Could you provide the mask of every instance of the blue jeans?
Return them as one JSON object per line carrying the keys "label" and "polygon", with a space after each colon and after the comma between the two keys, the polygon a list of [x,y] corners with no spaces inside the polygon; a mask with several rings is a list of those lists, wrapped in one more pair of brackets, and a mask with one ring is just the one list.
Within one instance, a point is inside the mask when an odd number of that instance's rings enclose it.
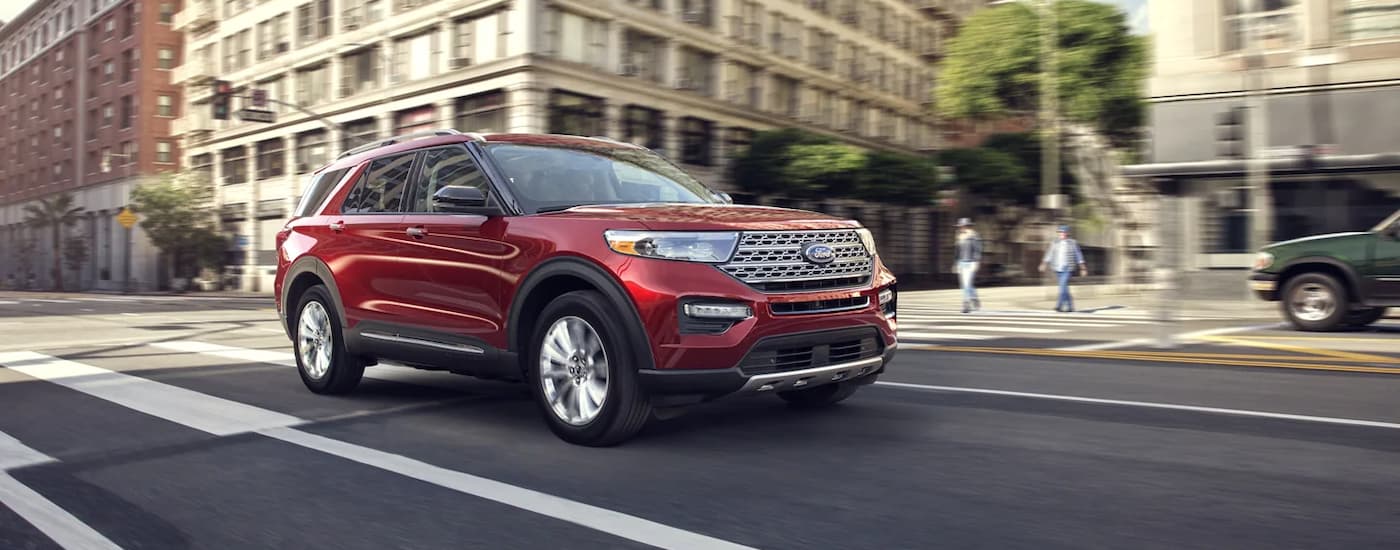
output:
{"label": "blue jeans", "polygon": [[963,298],[964,302],[970,302],[978,299],[975,286],[975,276],[979,266],[979,263],[975,261],[958,261],[958,268],[959,280],[963,293]]}
{"label": "blue jeans", "polygon": [[1069,282],[1073,272],[1072,268],[1069,270],[1055,272],[1057,273],[1059,288],[1059,295],[1056,307],[1057,310],[1066,309],[1073,310],[1073,300],[1069,288]]}

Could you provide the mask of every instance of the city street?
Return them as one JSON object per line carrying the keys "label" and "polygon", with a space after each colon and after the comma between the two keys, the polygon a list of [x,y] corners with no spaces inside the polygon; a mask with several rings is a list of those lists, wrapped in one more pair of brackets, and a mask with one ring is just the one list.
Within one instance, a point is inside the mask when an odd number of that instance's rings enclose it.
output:
{"label": "city street", "polygon": [[1176,327],[1182,347],[1156,348],[1152,311],[1086,305],[1092,312],[1063,315],[1008,306],[964,316],[940,299],[901,295],[901,353],[881,380],[830,411],[800,411],[765,396],[719,401],[650,427],[624,446],[600,449],[568,445],[551,435],[521,386],[388,366],[370,367],[358,391],[346,397],[316,396],[303,388],[271,302],[266,298],[0,293],[0,548],[774,548],[1350,548],[1391,546],[1400,534],[1400,400],[1400,320],[1391,318],[1366,331],[1325,334],[1292,332],[1272,317],[1186,316]]}

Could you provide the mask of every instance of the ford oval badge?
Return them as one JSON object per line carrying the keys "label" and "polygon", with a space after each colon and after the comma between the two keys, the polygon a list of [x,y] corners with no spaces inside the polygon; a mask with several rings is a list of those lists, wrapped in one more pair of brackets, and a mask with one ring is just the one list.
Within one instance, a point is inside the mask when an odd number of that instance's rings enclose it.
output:
{"label": "ford oval badge", "polygon": [[802,248],[802,255],[805,260],[811,263],[820,265],[832,263],[836,258],[836,251],[830,246],[823,243],[809,243]]}

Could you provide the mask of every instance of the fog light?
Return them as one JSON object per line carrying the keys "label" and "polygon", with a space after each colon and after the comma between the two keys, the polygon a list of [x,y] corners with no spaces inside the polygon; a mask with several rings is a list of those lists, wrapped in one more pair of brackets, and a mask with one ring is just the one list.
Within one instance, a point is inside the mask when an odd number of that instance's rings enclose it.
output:
{"label": "fog light", "polygon": [[893,300],[894,293],[891,289],[887,288],[880,291],[878,295],[878,299],[879,305],[883,306]]}
{"label": "fog light", "polygon": [[714,304],[692,303],[684,305],[684,311],[687,316],[699,319],[738,320],[746,319],[752,316],[752,311],[747,305],[731,304]]}

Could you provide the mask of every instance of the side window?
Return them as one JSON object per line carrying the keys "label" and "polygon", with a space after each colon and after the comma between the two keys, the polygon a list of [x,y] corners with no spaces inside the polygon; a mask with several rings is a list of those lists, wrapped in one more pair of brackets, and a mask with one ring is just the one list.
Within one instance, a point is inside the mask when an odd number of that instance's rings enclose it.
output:
{"label": "side window", "polygon": [[397,156],[373,160],[347,197],[342,207],[342,212],[349,214],[384,213],[401,212],[403,194],[408,183],[415,154],[410,153]]}
{"label": "side window", "polygon": [[432,197],[440,188],[448,186],[457,186],[476,187],[489,194],[485,177],[465,148],[455,146],[426,150],[418,183],[414,188],[414,195],[409,204],[409,212],[434,212]]}
{"label": "side window", "polygon": [[321,205],[343,177],[348,169],[341,169],[332,171],[323,172],[313,177],[311,182],[307,186],[295,212],[296,217],[314,216]]}

